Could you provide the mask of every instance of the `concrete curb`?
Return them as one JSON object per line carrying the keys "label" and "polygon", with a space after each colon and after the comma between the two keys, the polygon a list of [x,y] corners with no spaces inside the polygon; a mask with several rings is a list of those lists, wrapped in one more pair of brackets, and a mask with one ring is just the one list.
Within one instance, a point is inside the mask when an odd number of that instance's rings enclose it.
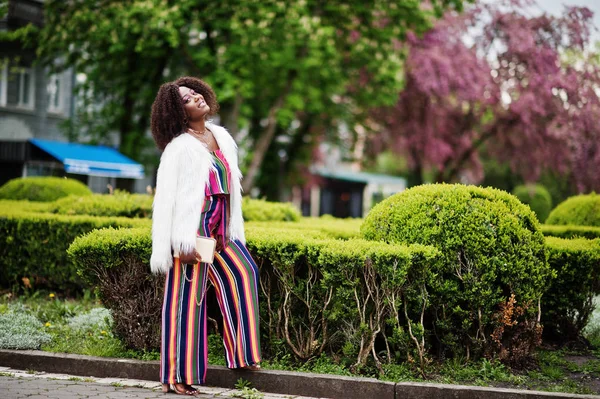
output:
{"label": "concrete curb", "polygon": [[[253,387],[266,392],[314,397],[340,399],[362,399],[366,398],[387,399],[405,398],[410,399],[511,399],[600,398],[598,395],[582,395],[468,386],[420,383],[399,383],[385,382],[370,378],[351,377],[320,374],[270,370],[262,370],[258,372],[232,370],[219,366],[210,366],[207,375],[210,385],[225,388],[233,388],[239,377],[251,382]],[[106,358],[38,351],[0,350],[0,365],[17,369],[38,371],[105,378],[127,378],[154,381],[159,380],[159,362]]]}

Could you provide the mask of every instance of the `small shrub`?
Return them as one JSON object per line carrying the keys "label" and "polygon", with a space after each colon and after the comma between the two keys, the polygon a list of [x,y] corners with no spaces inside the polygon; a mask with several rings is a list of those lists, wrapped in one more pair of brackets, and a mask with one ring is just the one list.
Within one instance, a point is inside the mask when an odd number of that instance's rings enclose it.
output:
{"label": "small shrub", "polygon": [[443,260],[426,283],[428,312],[426,316],[435,331],[435,339],[429,343],[443,351],[469,356],[482,354],[491,344],[490,336],[495,328],[494,315],[513,293],[520,306],[527,306],[528,311],[521,320],[535,320],[537,316],[537,304],[547,287],[551,272],[547,262],[544,241],[537,219],[531,210],[515,197],[501,190],[460,185],[435,184],[415,187],[390,197],[373,208],[365,219],[361,232],[365,239],[406,244],[421,244],[434,246],[442,252]]}
{"label": "small shrub", "polygon": [[69,319],[67,323],[70,328],[76,331],[89,331],[93,330],[110,331],[113,323],[111,312],[105,308],[94,308],[87,312],[76,315]]}
{"label": "small shrub", "polygon": [[593,348],[600,348],[600,306],[598,306],[600,303],[600,297],[595,297],[593,300],[594,309],[591,315],[588,323],[582,332],[583,336],[588,340]]}
{"label": "small shrub", "polygon": [[20,200],[24,200],[46,202],[50,202],[69,195],[85,196],[93,194],[85,184],[73,179],[54,177],[27,177],[21,178],[13,179],[3,185],[0,189],[0,199]]}
{"label": "small shrub", "polygon": [[290,203],[269,202],[265,200],[256,199],[252,199],[245,197],[243,200],[242,211],[243,209],[243,217],[245,221],[298,221],[301,216],[300,212]]}
{"label": "small shrub", "polygon": [[595,193],[584,195],[579,195],[571,197],[561,203],[551,212],[546,221],[546,224],[553,225],[568,225],[591,226],[600,227],[600,196]]}
{"label": "small shrub", "polygon": [[79,196],[69,196],[58,200],[51,204],[49,211],[55,213],[67,215],[113,216],[118,217],[143,218],[150,217],[152,210],[152,205],[153,197],[145,194],[132,194],[120,192],[112,195],[98,194],[83,197]]}
{"label": "small shrub", "polygon": [[48,343],[51,339],[50,335],[43,331],[44,327],[42,323],[32,315],[26,313],[9,311],[5,313],[0,314],[0,348],[5,349],[38,349],[44,344]]}
{"label": "small shrub", "polygon": [[512,294],[505,304],[500,304],[500,309],[494,314],[493,319],[494,329],[490,337],[492,342],[488,349],[488,356],[494,356],[503,363],[522,368],[529,366],[532,360],[531,354],[538,348],[542,341],[542,333],[543,327],[534,319],[529,319],[522,316],[527,314],[528,308],[531,304],[521,306],[516,303],[514,294]]}
{"label": "small shrub", "polygon": [[530,207],[537,217],[540,222],[544,222],[548,216],[552,208],[552,199],[548,190],[543,186],[539,184],[530,184],[526,185],[519,185],[513,190],[513,194],[522,202],[530,206]]}
{"label": "small shrub", "polygon": [[548,338],[564,342],[579,339],[595,307],[593,298],[600,293],[600,239],[593,240],[583,239],[564,239],[553,237],[546,237],[546,243],[549,254],[549,264],[556,274],[556,278],[552,280],[550,288],[542,299],[542,319],[544,326],[544,335]]}

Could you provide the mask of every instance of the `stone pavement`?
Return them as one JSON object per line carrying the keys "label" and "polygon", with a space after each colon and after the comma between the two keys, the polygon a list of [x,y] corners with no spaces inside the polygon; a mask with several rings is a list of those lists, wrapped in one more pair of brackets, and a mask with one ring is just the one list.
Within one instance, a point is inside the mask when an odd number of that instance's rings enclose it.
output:
{"label": "stone pavement", "polygon": [[[161,383],[141,380],[110,378],[83,378],[70,375],[18,370],[0,366],[0,399],[19,399],[23,398],[32,399],[69,399],[92,398],[122,399],[127,398],[147,398],[152,399],[159,398],[163,399],[179,397],[179,395],[161,393]],[[223,388],[207,387],[197,387],[201,394],[195,397],[202,399],[244,398],[251,399],[314,399],[306,397],[255,392],[248,392],[245,396],[242,391]]]}

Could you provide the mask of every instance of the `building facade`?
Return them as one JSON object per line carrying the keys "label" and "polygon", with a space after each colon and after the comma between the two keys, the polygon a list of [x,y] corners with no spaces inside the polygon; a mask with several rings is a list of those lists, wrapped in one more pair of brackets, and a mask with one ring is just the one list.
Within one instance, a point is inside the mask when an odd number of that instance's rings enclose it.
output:
{"label": "building facade", "polygon": [[[67,142],[61,127],[74,115],[76,104],[75,89],[75,73],[70,69],[55,73],[36,62],[35,50],[26,48],[19,42],[0,42],[0,186],[11,179],[19,177],[52,175],[57,176],[66,176],[80,180],[86,184],[95,192],[108,192],[108,185],[115,187],[117,177],[97,174],[69,173],[60,158],[56,158],[31,143],[33,139]],[[43,0],[8,0],[8,12],[0,20],[0,31],[12,31],[30,23],[43,26]]]}

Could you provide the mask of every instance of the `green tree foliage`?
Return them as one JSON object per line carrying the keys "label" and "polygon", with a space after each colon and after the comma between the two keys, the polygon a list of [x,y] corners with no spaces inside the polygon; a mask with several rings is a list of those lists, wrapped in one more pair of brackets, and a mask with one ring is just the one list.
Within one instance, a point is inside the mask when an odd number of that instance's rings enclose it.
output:
{"label": "green tree foliage", "polygon": [[235,135],[241,127],[247,127],[252,145],[245,189],[253,186],[266,152],[278,150],[271,145],[277,136],[288,136],[288,164],[307,146],[311,127],[323,128],[338,118],[350,120],[360,117],[363,107],[394,103],[401,84],[402,53],[399,45],[408,31],[423,32],[444,9],[461,9],[464,0],[432,0],[427,8],[418,1],[391,2],[382,0],[325,2],[311,0],[291,2],[271,0],[226,0],[217,2],[197,0],[133,0],[125,2],[113,0],[47,0],[45,4],[45,26],[35,34],[27,35],[29,45],[36,45],[43,62],[59,68],[72,67],[88,76],[78,92],[83,103],[78,116],[71,125],[73,133],[87,132],[98,141],[106,140],[107,132],[118,131],[121,139],[121,151],[141,161],[148,139],[144,134],[147,130],[151,103],[160,83],[184,74],[199,76],[213,85],[220,99],[222,121]]}

